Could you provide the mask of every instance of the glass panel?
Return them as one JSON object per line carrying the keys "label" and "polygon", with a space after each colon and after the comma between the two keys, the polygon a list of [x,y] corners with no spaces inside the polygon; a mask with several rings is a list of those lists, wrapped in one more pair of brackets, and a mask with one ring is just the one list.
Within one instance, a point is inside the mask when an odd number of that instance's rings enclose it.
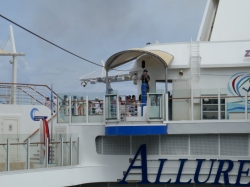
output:
{"label": "glass panel", "polygon": [[86,118],[87,109],[86,106],[86,95],[81,93],[74,93],[72,97],[71,107],[72,119],[71,123],[83,123],[87,121]]}
{"label": "glass panel", "polygon": [[105,98],[105,109],[106,117],[105,115],[106,120],[113,120],[117,119],[117,107],[116,109],[117,104],[117,102],[116,104],[117,98],[119,96],[115,95],[106,95]]}
{"label": "glass panel", "polygon": [[58,101],[57,106],[57,122],[60,123],[68,123],[69,121],[69,111],[70,113],[69,104],[69,94],[58,94],[57,103]]}
{"label": "glass panel", "polygon": [[150,99],[149,114],[148,113],[149,119],[161,119],[164,117],[162,116],[163,110],[163,95],[161,94],[149,94]]}
{"label": "glass panel", "polygon": [[237,120],[235,119],[241,120],[245,119],[245,95],[244,90],[243,90],[237,94],[229,88],[224,88],[220,90],[221,94],[221,119],[224,120]]}
{"label": "glass panel", "polygon": [[89,99],[89,107],[88,111],[89,113],[89,117],[88,121],[91,123],[97,123],[104,122],[103,117],[103,104],[104,92],[95,92],[91,93],[88,93]]}

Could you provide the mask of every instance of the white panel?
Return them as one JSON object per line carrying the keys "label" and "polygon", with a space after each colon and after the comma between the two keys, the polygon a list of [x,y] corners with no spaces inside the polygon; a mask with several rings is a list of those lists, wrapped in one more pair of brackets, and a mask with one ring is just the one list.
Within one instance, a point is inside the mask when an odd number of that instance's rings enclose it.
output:
{"label": "white panel", "polygon": [[133,155],[136,154],[137,151],[140,146],[140,145],[145,144],[147,145],[147,154],[150,155],[159,155],[159,136],[132,136],[132,153]]}
{"label": "white panel", "polygon": [[[172,115],[173,121],[178,120],[188,120],[189,118],[189,109],[190,107],[189,100],[191,100],[186,98],[190,98],[190,90],[188,86],[189,85],[187,80],[183,80],[181,79],[179,80],[173,80],[172,84],[173,84],[172,104]],[[179,98],[185,98],[183,99],[177,99]]]}
{"label": "white panel", "polygon": [[106,155],[130,155],[130,137],[128,136],[103,136],[103,154]]}
{"label": "white panel", "polygon": [[[3,135],[0,135],[3,137],[2,141],[6,143],[8,138],[10,139],[10,143],[17,143],[19,142],[18,133],[18,119],[4,119],[3,122]],[[10,158],[13,160],[17,160],[19,152],[18,153],[19,146],[17,145],[11,145],[10,148]]]}
{"label": "white panel", "polygon": [[250,5],[250,1],[248,0],[220,0],[213,29],[211,39],[211,41],[220,41],[241,40],[249,40],[250,38],[249,34],[250,32],[250,26],[249,22],[250,18],[250,13],[249,9]]}
{"label": "white panel", "polygon": [[188,155],[188,135],[162,135],[161,138],[161,154],[164,155]]}
{"label": "white panel", "polygon": [[191,155],[218,155],[218,135],[190,135],[190,149]]}
{"label": "white panel", "polygon": [[220,135],[220,151],[221,155],[230,156],[248,156],[248,135],[246,134],[227,134],[223,135]]}

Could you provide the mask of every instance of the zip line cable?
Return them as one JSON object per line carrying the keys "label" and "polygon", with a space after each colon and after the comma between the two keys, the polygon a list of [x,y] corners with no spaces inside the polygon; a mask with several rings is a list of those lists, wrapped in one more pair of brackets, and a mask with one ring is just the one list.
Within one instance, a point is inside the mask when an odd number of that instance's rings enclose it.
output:
{"label": "zip line cable", "polygon": [[98,64],[82,57],[61,47],[40,36],[29,30],[18,24],[11,20],[0,14],[0,18],[1,17],[6,20],[12,23],[28,32],[37,37],[45,41],[58,48],[70,54],[79,58],[95,65],[102,67],[105,67],[103,66]]}

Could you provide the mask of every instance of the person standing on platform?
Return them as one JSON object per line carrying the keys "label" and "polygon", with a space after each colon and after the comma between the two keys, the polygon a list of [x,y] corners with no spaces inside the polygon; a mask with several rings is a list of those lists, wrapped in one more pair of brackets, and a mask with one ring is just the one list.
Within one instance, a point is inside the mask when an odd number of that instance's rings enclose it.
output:
{"label": "person standing on platform", "polygon": [[43,104],[51,110],[51,102],[49,98],[50,97],[47,97],[45,103]]}
{"label": "person standing on platform", "polygon": [[146,69],[142,72],[144,73],[141,75],[140,81],[141,79],[143,84],[144,82],[146,85],[146,90],[147,94],[149,91],[149,87],[150,75],[149,77],[148,72]]}

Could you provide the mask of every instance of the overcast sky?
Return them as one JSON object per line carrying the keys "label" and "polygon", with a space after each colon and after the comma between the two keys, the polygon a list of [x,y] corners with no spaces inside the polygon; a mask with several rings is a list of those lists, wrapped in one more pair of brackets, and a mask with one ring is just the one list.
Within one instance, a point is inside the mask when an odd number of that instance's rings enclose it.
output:
{"label": "overcast sky", "polygon": [[[207,0],[20,0],[0,0],[0,13],[30,30],[55,43],[83,57],[100,64],[102,60],[106,61],[110,56],[117,52],[131,48],[139,48],[144,46],[148,42],[154,43],[157,39],[160,43],[175,42],[189,42],[191,38],[196,39]],[[17,78],[18,82],[23,83],[45,84],[49,85],[53,82],[54,88],[57,92],[98,91],[104,91],[105,85],[100,83],[95,85],[89,85],[83,88],[77,79],[82,76],[99,68],[60,50],[12,24],[13,25],[17,52],[25,52],[26,56],[22,57],[18,57],[18,74]],[[11,66],[9,62],[10,57],[0,57],[0,82],[11,82]],[[0,17],[0,48],[1,50],[9,36],[9,22]],[[131,83],[123,85],[120,89],[125,90],[135,88]],[[4,50],[11,50],[10,42],[6,43]],[[113,85],[117,89],[118,85]]]}

